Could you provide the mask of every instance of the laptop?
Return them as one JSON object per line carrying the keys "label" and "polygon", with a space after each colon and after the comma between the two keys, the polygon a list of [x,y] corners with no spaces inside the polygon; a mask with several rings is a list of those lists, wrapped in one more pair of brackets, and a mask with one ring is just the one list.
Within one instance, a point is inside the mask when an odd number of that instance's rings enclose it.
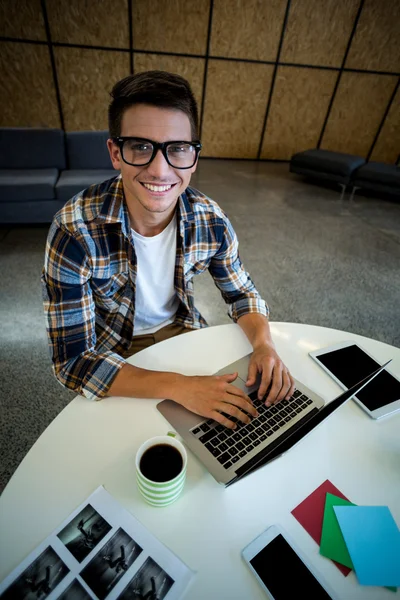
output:
{"label": "laptop", "polygon": [[248,388],[245,384],[247,379],[248,367],[251,353],[241,359],[228,365],[214,375],[238,372],[238,377],[233,383],[250,397],[259,414],[258,418],[253,418],[247,425],[228,415],[237,425],[236,430],[231,430],[211,419],[205,419],[169,399],[161,401],[157,406],[159,411],[182,438],[187,446],[201,461],[218,483],[227,487],[290,449],[336,410],[355,395],[389,364],[390,360],[368,376],[326,404],[322,398],[299,381],[295,380],[296,388],[290,400],[283,400],[267,409],[263,401],[257,400],[257,393],[260,383],[260,376],[254,386]]}

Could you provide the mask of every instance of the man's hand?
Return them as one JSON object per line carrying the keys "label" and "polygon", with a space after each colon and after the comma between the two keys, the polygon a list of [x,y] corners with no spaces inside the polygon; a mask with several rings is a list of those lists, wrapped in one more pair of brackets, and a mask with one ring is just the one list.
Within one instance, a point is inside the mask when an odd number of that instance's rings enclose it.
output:
{"label": "man's hand", "polygon": [[246,384],[249,387],[255,384],[257,378],[257,374],[261,373],[261,382],[258,394],[260,400],[264,397],[271,383],[269,392],[266,398],[266,405],[269,406],[278,402],[283,399],[289,399],[293,394],[295,387],[294,381],[287,368],[279,357],[273,345],[266,343],[255,348],[251,356]]}
{"label": "man's hand", "polygon": [[184,377],[174,392],[172,399],[193,412],[207,418],[211,418],[228,428],[232,429],[236,429],[236,424],[221,413],[234,417],[247,424],[251,421],[249,415],[254,417],[258,416],[258,411],[254,408],[250,399],[243,391],[231,383],[238,377],[236,373],[219,376],[198,376]]}

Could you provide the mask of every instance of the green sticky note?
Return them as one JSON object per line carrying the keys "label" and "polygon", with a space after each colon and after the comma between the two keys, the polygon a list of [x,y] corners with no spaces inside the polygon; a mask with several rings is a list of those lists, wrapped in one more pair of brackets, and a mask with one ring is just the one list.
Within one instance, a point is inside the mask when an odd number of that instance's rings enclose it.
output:
{"label": "green sticky note", "polygon": [[[357,506],[347,500],[336,496],[328,492],[326,496],[320,546],[320,554],[354,570],[354,569],[347,547],[334,511],[332,506]],[[389,590],[394,592],[398,591],[396,587],[384,586]]]}
{"label": "green sticky note", "polygon": [[347,547],[334,511],[332,506],[356,506],[349,501],[327,492],[326,497],[320,545],[320,554],[352,569],[354,569]]}

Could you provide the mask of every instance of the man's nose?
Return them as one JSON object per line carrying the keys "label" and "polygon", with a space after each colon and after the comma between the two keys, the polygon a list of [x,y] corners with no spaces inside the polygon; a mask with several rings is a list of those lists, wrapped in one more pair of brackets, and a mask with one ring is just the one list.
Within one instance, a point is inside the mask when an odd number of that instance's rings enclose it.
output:
{"label": "man's nose", "polygon": [[147,168],[148,173],[156,177],[162,177],[167,175],[170,173],[171,169],[162,152],[159,148],[154,158]]}

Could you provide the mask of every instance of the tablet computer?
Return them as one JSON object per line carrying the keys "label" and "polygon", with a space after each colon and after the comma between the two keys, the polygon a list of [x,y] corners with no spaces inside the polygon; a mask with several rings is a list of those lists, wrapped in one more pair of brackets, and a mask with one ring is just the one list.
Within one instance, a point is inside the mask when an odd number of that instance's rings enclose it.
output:
{"label": "tablet computer", "polygon": [[[340,343],[309,352],[310,356],[345,390],[380,366],[379,362],[363,348],[359,344],[352,341],[345,341]],[[354,401],[373,419],[379,419],[393,414],[400,411],[400,379],[386,368],[378,375],[354,397]]]}

